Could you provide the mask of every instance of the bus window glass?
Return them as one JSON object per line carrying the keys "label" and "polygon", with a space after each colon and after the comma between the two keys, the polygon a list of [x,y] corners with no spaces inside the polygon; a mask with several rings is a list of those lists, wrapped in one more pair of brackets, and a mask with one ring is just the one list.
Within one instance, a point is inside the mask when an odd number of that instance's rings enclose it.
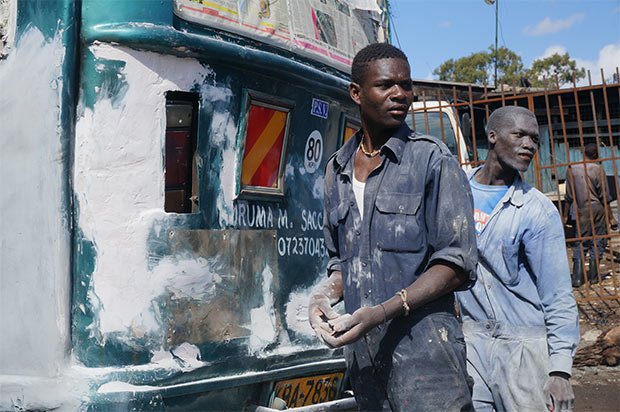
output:
{"label": "bus window glass", "polygon": [[425,113],[421,111],[414,113],[413,121],[410,113],[407,117],[407,123],[411,128],[416,130],[421,133],[427,134],[441,139],[447,146],[454,155],[458,155],[457,148],[456,137],[449,118],[446,113],[442,113],[442,119],[439,118],[440,113],[430,111]]}
{"label": "bus window glass", "polygon": [[360,128],[360,122],[351,118],[347,117],[346,117],[344,130],[343,131],[342,144],[346,143]]}

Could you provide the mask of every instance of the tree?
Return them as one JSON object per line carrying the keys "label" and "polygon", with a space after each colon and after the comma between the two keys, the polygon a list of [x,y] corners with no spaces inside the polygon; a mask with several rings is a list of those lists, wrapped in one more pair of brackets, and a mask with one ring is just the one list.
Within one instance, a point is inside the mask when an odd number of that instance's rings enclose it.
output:
{"label": "tree", "polygon": [[[468,56],[460,58],[456,60],[450,59],[441,64],[433,73],[440,78],[439,80],[480,84],[494,84],[494,71],[495,51],[493,45],[486,51],[474,53]],[[498,83],[518,84],[523,71],[523,65],[521,57],[506,47],[500,47],[497,52]]]}
{"label": "tree", "polygon": [[[571,83],[574,74],[576,81],[585,77],[585,69],[577,68],[575,60],[570,59],[568,52],[562,55],[556,54],[546,58],[535,60],[530,69],[525,69],[520,56],[513,51],[505,47],[500,47],[497,51],[497,60],[498,84],[520,85],[523,78],[528,79],[533,87],[544,87],[543,77],[548,79],[558,77],[560,85]],[[437,76],[438,80],[479,84],[494,84],[495,56],[494,46],[490,46],[487,51],[478,52],[462,58],[447,60],[434,70],[433,74]],[[556,84],[555,79],[548,82],[547,88],[554,88]]]}
{"label": "tree", "polygon": [[[497,52],[498,64],[497,63],[498,79],[497,84],[519,85],[521,77],[523,76],[524,68],[521,57],[511,50],[505,47],[500,47]],[[494,57],[494,51],[492,47],[489,47],[489,53]],[[493,59],[490,64],[493,65]],[[491,73],[494,68],[489,71]]]}
{"label": "tree", "polygon": [[556,53],[548,57],[536,60],[532,64],[531,68],[526,71],[526,75],[534,87],[545,87],[545,77],[547,80],[547,88],[556,88],[556,77],[560,85],[571,84],[574,76],[576,82],[586,77],[585,69],[581,68],[577,68],[575,60],[571,59],[568,53],[560,54]]}
{"label": "tree", "polygon": [[460,58],[456,60],[452,59],[447,60],[434,70],[434,74],[439,77],[439,80],[446,81],[484,84],[488,84],[488,68],[490,61],[490,56],[484,52],[478,52],[465,57]]}

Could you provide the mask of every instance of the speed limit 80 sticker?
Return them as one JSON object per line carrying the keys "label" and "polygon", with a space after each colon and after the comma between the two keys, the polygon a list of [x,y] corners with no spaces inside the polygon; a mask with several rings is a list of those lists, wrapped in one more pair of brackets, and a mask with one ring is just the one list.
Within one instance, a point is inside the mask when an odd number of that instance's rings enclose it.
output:
{"label": "speed limit 80 sticker", "polygon": [[323,153],[323,142],[321,133],[317,130],[312,131],[307,140],[304,151],[304,167],[308,173],[314,173],[318,168],[321,162]]}

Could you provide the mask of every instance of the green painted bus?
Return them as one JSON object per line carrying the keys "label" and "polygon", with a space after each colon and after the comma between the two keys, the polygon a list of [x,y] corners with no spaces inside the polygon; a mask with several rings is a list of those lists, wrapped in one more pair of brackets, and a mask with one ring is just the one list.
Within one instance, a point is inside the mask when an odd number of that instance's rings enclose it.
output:
{"label": "green painted bus", "polygon": [[2,237],[0,291],[0,410],[77,410],[264,411],[321,404],[325,410],[355,406],[342,395],[346,378],[342,352],[327,349],[315,338],[307,321],[307,297],[325,271],[326,253],[322,232],[323,171],[328,157],[359,127],[357,109],[348,96],[348,67],[355,52],[370,42],[389,41],[387,1],[329,0],[0,0],[0,169],[5,183],[0,195]]}

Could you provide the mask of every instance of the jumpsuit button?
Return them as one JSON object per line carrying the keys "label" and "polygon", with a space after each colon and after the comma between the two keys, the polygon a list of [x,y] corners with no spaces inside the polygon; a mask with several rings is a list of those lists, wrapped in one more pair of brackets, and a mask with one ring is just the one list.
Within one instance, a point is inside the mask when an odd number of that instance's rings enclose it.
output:
{"label": "jumpsuit button", "polygon": [[403,205],[399,205],[398,207],[399,211],[403,211],[404,207]]}
{"label": "jumpsuit button", "polygon": [[366,267],[367,265],[366,261],[365,263],[364,261],[362,264],[363,267]]}
{"label": "jumpsuit button", "polygon": [[350,204],[350,206],[354,206],[355,205],[354,201],[351,201]]}
{"label": "jumpsuit button", "polygon": [[486,324],[485,327],[488,331],[489,330],[491,329],[491,325],[490,324]]}
{"label": "jumpsuit button", "polygon": [[360,236],[360,231],[358,230],[355,231],[356,236]]}

